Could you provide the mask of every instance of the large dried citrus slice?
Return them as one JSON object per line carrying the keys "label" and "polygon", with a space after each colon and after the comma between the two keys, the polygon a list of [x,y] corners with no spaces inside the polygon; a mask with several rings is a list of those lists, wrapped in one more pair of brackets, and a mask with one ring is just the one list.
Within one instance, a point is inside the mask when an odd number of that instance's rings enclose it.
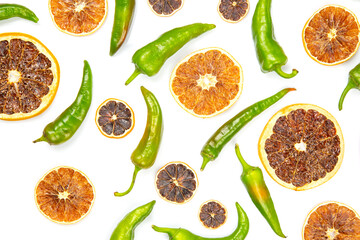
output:
{"label": "large dried citrus slice", "polygon": [[335,65],[346,61],[354,55],[358,49],[359,45],[360,26],[354,13],[344,7],[336,5],[327,5],[315,12],[306,23],[303,29],[302,36],[304,46],[307,53],[312,59],[321,64],[326,65]]}
{"label": "large dried citrus slice", "polygon": [[104,101],[98,108],[96,112],[95,121],[98,128],[103,135],[110,138],[122,138],[128,135],[133,129],[135,124],[135,120],[134,113],[131,107],[125,102],[121,100],[111,98]]}
{"label": "large dried citrus slice", "polygon": [[153,12],[158,16],[171,16],[181,9],[183,5],[184,1],[185,0],[148,0],[148,4]]}
{"label": "large dried citrus slice", "polygon": [[2,33],[0,36],[0,119],[7,120],[18,120],[30,118],[42,113],[52,102],[58,89],[60,72],[59,65],[56,59],[50,51],[37,39],[29,35],[21,33]]}
{"label": "large dried citrus slice", "polygon": [[173,70],[170,81],[170,90],[173,96],[179,105],[188,112],[195,116],[205,118],[214,116],[226,110],[234,104],[241,94],[243,82],[243,75],[241,66],[231,55],[224,50],[219,48],[209,48],[197,51],[191,54],[181,61]]}
{"label": "large dried citrus slice", "polygon": [[321,203],[312,210],[308,215],[305,221],[302,232],[302,240],[356,240],[360,239],[360,218],[356,211],[350,207],[344,204],[337,202],[330,201],[330,202]]}
{"label": "large dried citrus slice", "polygon": [[266,125],[260,137],[259,144],[259,155],[266,170],[273,179],[284,187],[295,190],[304,190],[313,188],[329,180],[337,172],[341,165],[344,153],[344,142],[342,133],[339,125],[334,117],[325,110],[317,106],[309,104],[294,104],[286,107],[282,109],[273,116]]}
{"label": "large dried citrus slice", "polygon": [[220,0],[218,6],[218,12],[221,18],[225,21],[231,23],[236,23],[242,20],[247,14],[249,10],[249,1],[247,0]]}
{"label": "large dried citrus slice", "polygon": [[201,205],[199,214],[199,218],[201,222],[206,228],[215,229],[219,228],[221,226],[226,222],[227,216],[227,211],[225,207],[219,201],[213,200],[209,200]]}
{"label": "large dried citrus slice", "polygon": [[79,221],[85,217],[90,211],[95,199],[95,192],[92,184],[85,174],[74,168],[70,167],[61,166],[52,169],[43,176],[36,185],[35,194],[36,205],[42,214],[53,222],[64,224],[71,224]]}
{"label": "large dried citrus slice", "polygon": [[54,23],[59,30],[65,33],[76,36],[81,36],[88,35],[94,32],[100,28],[104,21],[106,17],[107,13],[107,0],[49,0],[49,6],[50,14]]}

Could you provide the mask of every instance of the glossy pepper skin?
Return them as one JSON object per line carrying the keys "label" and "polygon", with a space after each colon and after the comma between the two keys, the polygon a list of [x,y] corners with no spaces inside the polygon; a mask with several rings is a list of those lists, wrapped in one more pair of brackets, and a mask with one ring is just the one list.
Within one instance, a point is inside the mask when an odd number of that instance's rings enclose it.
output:
{"label": "glossy pepper skin", "polygon": [[235,148],[236,154],[243,168],[243,172],[241,176],[241,180],[245,186],[250,197],[252,201],[277,235],[284,238],[287,237],[283,233],[281,229],[277,214],[275,210],[274,204],[270,195],[270,193],[265,183],[261,169],[259,167],[255,167],[248,165],[246,161],[243,158],[240,152],[238,144],[236,144]]}
{"label": "glossy pepper skin", "polygon": [[219,238],[207,238],[196,235],[185,229],[181,228],[166,228],[158,227],[154,225],[152,226],[154,230],[158,232],[167,233],[169,236],[169,240],[244,240],[249,230],[249,220],[245,212],[237,202],[236,205],[238,216],[238,225],[234,232],[228,236]]}
{"label": "glossy pepper skin", "polygon": [[118,50],[122,45],[125,40],[131,24],[132,20],[133,13],[135,5],[135,0],[115,0],[115,11],[114,20],[111,38],[110,47],[110,56],[113,56]]}
{"label": "glossy pepper skin", "polygon": [[155,200],[141,206],[130,212],[121,220],[113,232],[111,236],[110,240],[133,240],[134,238],[134,232],[137,226],[151,213],[153,208],[155,204]]}
{"label": "glossy pepper skin", "polygon": [[0,4],[0,20],[3,20],[15,17],[19,17],[27,20],[32,21],[36,23],[39,21],[38,17],[36,16],[34,12],[24,6],[16,4]]}
{"label": "glossy pepper skin", "polygon": [[147,106],[148,113],[146,127],[143,136],[138,145],[131,155],[131,159],[135,167],[131,184],[128,190],[122,193],[116,192],[113,194],[116,196],[123,196],[129,193],[132,189],[134,185],[137,174],[141,169],[146,169],[151,167],[154,163],[160,146],[163,130],[162,112],[159,104],[155,96],[150,91],[143,87],[140,88]]}
{"label": "glossy pepper skin", "polygon": [[349,91],[349,90],[353,89],[357,89],[360,90],[360,64],[359,64],[353,68],[349,73],[348,82],[347,86],[346,86],[341,95],[338,106],[339,110],[341,111],[343,106],[343,102],[345,98],[345,97]]}
{"label": "glossy pepper skin", "polygon": [[173,29],[163,34],[156,40],[148,44],[140,49],[136,51],[132,58],[132,61],[135,65],[135,70],[128,80],[126,81],[125,85],[127,85],[132,81],[140,74],[145,74],[148,76],[152,76],[159,72],[166,60],[174,54],[188,42],[193,39],[206,32],[216,27],[214,24],[196,23]]}
{"label": "glossy pepper skin", "polygon": [[89,64],[85,59],[84,63],[82,83],[77,96],[74,102],[60,115],[52,122],[50,123],[44,128],[42,137],[34,141],[34,143],[42,141],[46,141],[51,145],[57,145],[65,142],[71,138],[75,133],[82,123],[86,116],[91,104],[92,98],[92,74],[91,69]]}
{"label": "glossy pepper skin", "polygon": [[250,121],[272,105],[278,101],[282,98],[289,92],[295,90],[294,88],[287,88],[282,90],[270,97],[260,101],[248,107],[240,112],[221,126],[208,140],[201,150],[201,155],[203,158],[203,162],[201,168],[202,171],[210,161],[214,161],[218,156],[225,145]]}
{"label": "glossy pepper skin", "polygon": [[252,21],[252,33],[256,51],[257,57],[263,72],[268,72],[275,71],[279,75],[284,78],[291,78],[297,75],[298,71],[294,68],[290,74],[289,74],[282,71],[281,67],[287,63],[287,57],[279,44],[275,39],[271,15],[271,0],[259,0],[254,13]]}

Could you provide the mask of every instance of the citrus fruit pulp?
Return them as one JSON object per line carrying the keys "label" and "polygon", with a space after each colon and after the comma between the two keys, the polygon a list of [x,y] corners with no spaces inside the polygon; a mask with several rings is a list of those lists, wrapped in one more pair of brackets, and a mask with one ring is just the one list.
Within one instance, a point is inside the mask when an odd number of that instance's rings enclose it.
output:
{"label": "citrus fruit pulp", "polygon": [[33,117],[43,112],[52,102],[58,89],[60,74],[59,64],[53,54],[37,39],[29,35],[21,33],[1,33],[0,38],[0,119],[7,120],[19,120]]}
{"label": "citrus fruit pulp", "polygon": [[37,207],[44,216],[54,222],[64,224],[71,224],[79,221],[85,217],[90,211],[95,199],[95,192],[92,184],[85,174],[72,167],[61,166],[50,170],[40,179],[35,188],[35,198]]}
{"label": "citrus fruit pulp", "polygon": [[148,0],[148,4],[153,12],[158,16],[171,16],[181,9],[183,5],[184,1],[185,0]]}
{"label": "citrus fruit pulp", "polygon": [[359,45],[360,26],[354,13],[344,7],[336,5],[326,5],[313,14],[304,26],[302,36],[303,44],[308,55],[317,62],[324,65],[335,65],[346,61],[354,55],[358,49]]}
{"label": "citrus fruit pulp", "polygon": [[133,130],[135,122],[134,113],[131,107],[125,102],[114,98],[111,98],[104,101],[98,108],[96,112],[95,121],[98,128],[101,133],[105,136],[111,138],[122,138],[126,136]]}
{"label": "citrus fruit pulp", "polygon": [[220,16],[224,21],[232,23],[236,23],[240,21],[247,15],[249,8],[249,1],[247,0],[220,0],[218,6],[218,12]]}
{"label": "citrus fruit pulp", "polygon": [[214,229],[218,228],[223,225],[226,221],[227,215],[227,211],[225,207],[218,201],[214,200],[209,200],[201,205],[200,209],[199,218],[202,224],[207,228]]}
{"label": "citrus fruit pulp", "polygon": [[354,209],[344,204],[337,202],[330,201],[330,202],[321,203],[312,210],[308,215],[305,221],[302,232],[302,240],[320,240],[324,239],[331,240],[358,240],[360,235],[360,220],[359,216]]}
{"label": "citrus fruit pulp", "polygon": [[224,50],[219,48],[207,48],[192,53],[180,62],[173,70],[170,80],[170,90],[177,103],[185,110],[195,116],[205,118],[211,117],[223,112],[232,106],[240,96],[242,90],[243,78],[242,68],[232,56]]}
{"label": "citrus fruit pulp", "polygon": [[267,123],[260,137],[258,146],[260,158],[266,170],[273,179],[281,185],[287,188],[295,190],[304,190],[313,188],[329,180],[337,172],[341,165],[344,153],[344,142],[342,133],[339,125],[334,117],[325,110],[317,106],[309,104],[295,104],[286,107],[277,112]]}
{"label": "citrus fruit pulp", "polygon": [[104,21],[106,17],[107,13],[107,0],[49,0],[49,6],[50,14],[54,23],[59,30],[63,32],[71,35],[80,36],[88,35],[94,32],[100,28]]}

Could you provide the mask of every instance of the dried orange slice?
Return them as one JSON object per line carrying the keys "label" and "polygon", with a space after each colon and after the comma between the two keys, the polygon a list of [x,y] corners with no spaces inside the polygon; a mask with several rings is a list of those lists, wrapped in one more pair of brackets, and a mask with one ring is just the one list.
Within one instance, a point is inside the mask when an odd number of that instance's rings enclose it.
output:
{"label": "dried orange slice", "polygon": [[165,200],[173,203],[182,204],[190,201],[193,197],[197,189],[198,185],[198,181],[197,176],[194,170],[189,166],[185,163],[181,162],[170,162],[164,166],[157,172],[156,179],[156,188],[158,193],[161,198]]}
{"label": "dried orange slice", "polygon": [[302,231],[302,240],[318,240],[322,239],[333,240],[358,240],[360,235],[360,218],[356,211],[350,207],[342,203],[331,201],[320,204],[313,209],[308,215],[305,221]]}
{"label": "dried orange slice", "polygon": [[326,5],[314,13],[306,23],[302,33],[303,44],[307,53],[312,59],[321,64],[329,66],[339,64],[348,60],[355,54],[359,47],[359,43],[360,25],[354,13],[342,6],[334,5]]}
{"label": "dried orange slice", "polygon": [[53,54],[38,40],[32,36],[21,33],[2,33],[0,36],[0,119],[7,120],[20,120],[33,117],[43,112],[52,102],[58,89],[60,74],[59,64]]}
{"label": "dried orange slice", "polygon": [[35,199],[37,207],[44,216],[54,222],[62,224],[70,224],[75,223],[83,219],[90,211],[95,199],[95,192],[92,184],[85,174],[72,167],[61,166],[50,170],[40,179],[35,188]]}
{"label": "dried orange slice", "polygon": [[83,36],[88,35],[93,33],[100,28],[104,21],[106,17],[107,13],[107,0],[49,0],[49,6],[50,14],[54,23],[59,30],[65,33],[76,36]]}
{"label": "dried orange slice", "polygon": [[184,1],[185,0],[148,0],[148,4],[153,12],[158,16],[171,16],[181,9],[183,5]]}
{"label": "dried orange slice", "polygon": [[128,135],[133,129],[135,124],[135,120],[134,113],[131,107],[125,102],[114,98],[111,98],[104,101],[98,108],[96,112],[95,121],[98,128],[101,133],[105,136],[111,138],[122,138]]}
{"label": "dried orange slice", "polygon": [[243,84],[243,73],[240,65],[229,53],[222,49],[218,48],[207,48],[192,53],[180,62],[173,70],[170,80],[170,90],[174,98],[183,109],[195,116],[205,118],[211,117],[223,112],[232,106],[239,97],[241,93]]}
{"label": "dried orange slice", "polygon": [[218,6],[218,12],[221,18],[225,21],[231,23],[236,23],[241,21],[247,14],[249,10],[249,1],[247,0],[220,0]]}
{"label": "dried orange slice", "polygon": [[219,201],[213,200],[209,200],[201,205],[200,209],[199,218],[201,222],[206,228],[215,229],[219,228],[221,226],[226,222],[227,216],[227,211],[225,207]]}
{"label": "dried orange slice", "polygon": [[295,190],[305,190],[316,187],[332,178],[339,169],[343,159],[344,151],[344,142],[342,133],[339,125],[335,118],[325,110],[317,106],[309,104],[294,104],[286,107],[277,112],[267,123],[260,137],[258,146],[260,158],[266,170],[273,179],[281,185],[287,188]]}

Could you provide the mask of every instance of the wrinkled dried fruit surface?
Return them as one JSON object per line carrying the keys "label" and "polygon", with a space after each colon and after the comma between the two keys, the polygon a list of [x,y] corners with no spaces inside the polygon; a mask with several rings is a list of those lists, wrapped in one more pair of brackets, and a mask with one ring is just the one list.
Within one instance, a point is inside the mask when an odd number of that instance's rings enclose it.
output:
{"label": "wrinkled dried fruit surface", "polygon": [[182,8],[183,0],[148,0],[148,2],[154,13],[158,14],[156,15],[169,16],[173,14]]}
{"label": "wrinkled dried fruit surface", "polygon": [[225,223],[226,219],[227,212],[224,206],[223,206],[217,201],[209,201],[205,203],[201,206],[201,207],[199,216],[200,220],[205,227],[215,229],[219,227]]}
{"label": "wrinkled dried fruit surface", "polygon": [[242,20],[247,14],[249,9],[249,4],[248,0],[220,0],[220,2],[218,8],[219,13],[225,21],[232,22],[238,22]]}

